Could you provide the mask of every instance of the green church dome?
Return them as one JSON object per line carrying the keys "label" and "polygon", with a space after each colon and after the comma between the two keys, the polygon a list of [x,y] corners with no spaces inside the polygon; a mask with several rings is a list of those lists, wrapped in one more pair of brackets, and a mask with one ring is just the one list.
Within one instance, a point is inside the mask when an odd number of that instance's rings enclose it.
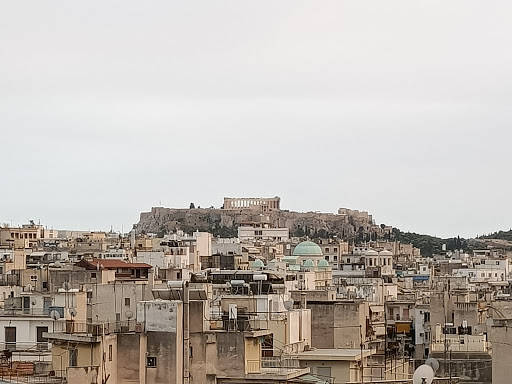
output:
{"label": "green church dome", "polygon": [[327,260],[323,259],[318,262],[318,267],[321,268],[328,268],[330,266]]}
{"label": "green church dome", "polygon": [[321,249],[316,243],[309,241],[305,241],[298,244],[293,251],[293,256],[323,256],[322,250]]}
{"label": "green church dome", "polygon": [[313,267],[315,266],[313,261],[311,259],[307,259],[304,263],[303,266],[306,267]]}

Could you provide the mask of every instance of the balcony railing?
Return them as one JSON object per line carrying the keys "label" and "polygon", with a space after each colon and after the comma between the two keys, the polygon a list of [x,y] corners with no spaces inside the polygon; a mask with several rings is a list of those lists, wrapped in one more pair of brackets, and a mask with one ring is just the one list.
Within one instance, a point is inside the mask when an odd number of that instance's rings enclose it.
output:
{"label": "balcony railing", "polygon": [[247,360],[246,363],[246,369],[247,373],[260,373],[261,371],[261,361],[259,360]]}
{"label": "balcony railing", "polygon": [[11,275],[0,275],[0,286],[10,286],[19,285],[20,281],[20,279],[18,275],[13,275],[15,274]]}
{"label": "balcony railing", "polygon": [[283,357],[262,357],[262,367],[265,368],[300,368],[299,360],[297,358]]}
{"label": "balcony railing", "polygon": [[99,336],[105,334],[133,332],[144,332],[144,323],[141,323],[134,320],[126,320],[117,322],[107,323],[96,322],[94,323],[65,320],[66,321],[55,321],[53,331],[49,333],[80,334],[94,336]]}
{"label": "balcony railing", "polygon": [[51,345],[47,342],[36,342],[38,343],[30,342],[0,342],[0,350],[8,350],[12,352],[42,352],[49,351]]}
{"label": "balcony railing", "polygon": [[50,309],[46,308],[5,308],[0,310],[0,316],[5,316],[5,317],[9,316],[22,317],[32,316],[43,317],[50,317]]}

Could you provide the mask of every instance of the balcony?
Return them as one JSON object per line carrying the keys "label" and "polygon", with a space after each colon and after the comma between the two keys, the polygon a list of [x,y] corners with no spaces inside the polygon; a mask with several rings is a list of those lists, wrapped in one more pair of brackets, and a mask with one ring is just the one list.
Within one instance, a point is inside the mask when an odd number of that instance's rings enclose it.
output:
{"label": "balcony", "polygon": [[261,371],[261,361],[259,360],[247,360],[246,363],[246,371],[248,374],[255,373],[260,373]]}
{"label": "balcony", "polygon": [[50,317],[50,308],[5,308],[0,310],[0,316],[5,317]]}
{"label": "balcony", "polygon": [[0,342],[0,350],[5,351],[7,350],[16,353],[22,352],[35,353],[48,352],[50,349],[50,343],[48,342]]}
{"label": "balcony", "polygon": [[44,333],[43,336],[51,340],[60,340],[94,342],[100,342],[100,336],[115,333],[144,332],[145,328],[144,323],[141,323],[134,320],[128,320],[109,323],[91,322],[80,322],[69,320],[65,320],[63,321],[55,321],[52,332]]}
{"label": "balcony", "polygon": [[0,286],[11,286],[20,285],[20,279],[18,275],[14,274],[4,274],[0,275]]}
{"label": "balcony", "polygon": [[109,323],[103,322],[105,323],[95,322],[96,323],[80,322],[67,320],[65,321],[56,321],[53,333],[83,333],[90,334],[94,336],[98,336],[103,334],[133,332],[142,332],[144,328],[143,324],[133,320],[128,320]]}

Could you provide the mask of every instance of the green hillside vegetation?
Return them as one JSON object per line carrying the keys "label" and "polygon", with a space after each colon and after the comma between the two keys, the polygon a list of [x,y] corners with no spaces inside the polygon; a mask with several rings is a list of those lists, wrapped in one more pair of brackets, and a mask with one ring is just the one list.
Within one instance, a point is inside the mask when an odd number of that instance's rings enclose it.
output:
{"label": "green hillside vegetation", "polygon": [[480,239],[497,239],[509,241],[512,241],[512,229],[508,231],[502,231],[502,230],[487,235],[483,235],[476,238]]}
{"label": "green hillside vegetation", "polygon": [[403,243],[412,243],[415,247],[420,249],[423,256],[430,256],[443,253],[442,246],[446,243],[446,250],[449,251],[459,250],[466,251],[470,248],[467,241],[465,239],[458,237],[443,239],[438,237],[410,232],[403,232],[396,228],[393,228],[393,234],[395,239]]}

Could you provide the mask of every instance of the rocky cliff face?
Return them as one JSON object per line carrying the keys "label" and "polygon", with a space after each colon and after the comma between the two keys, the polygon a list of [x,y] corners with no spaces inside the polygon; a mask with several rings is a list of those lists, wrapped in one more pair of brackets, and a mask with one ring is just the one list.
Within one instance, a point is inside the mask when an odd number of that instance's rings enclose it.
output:
{"label": "rocky cliff face", "polygon": [[[155,207],[149,212],[141,213],[136,229],[138,233],[170,233],[179,229],[189,233],[197,230],[211,232],[214,236],[229,237],[236,237],[238,225],[243,222],[255,221],[259,214],[249,210],[236,211],[217,209],[176,209]],[[343,239],[350,239],[369,240],[373,238],[382,238],[385,234],[383,228],[372,223],[363,221],[358,218],[345,215],[337,215],[325,213],[303,213],[287,211],[272,211],[265,213],[270,223],[276,227],[285,227],[289,229],[291,236],[329,237],[335,235]]]}

